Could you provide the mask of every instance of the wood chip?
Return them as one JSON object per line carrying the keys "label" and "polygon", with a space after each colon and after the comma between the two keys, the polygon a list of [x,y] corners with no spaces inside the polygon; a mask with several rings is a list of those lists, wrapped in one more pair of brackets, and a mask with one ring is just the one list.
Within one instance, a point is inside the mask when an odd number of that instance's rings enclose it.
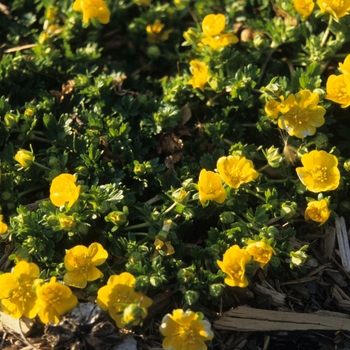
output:
{"label": "wood chip", "polygon": [[258,309],[241,306],[227,312],[218,320],[214,322],[214,328],[218,329],[227,330],[247,332],[252,331],[295,331],[300,330],[304,331],[309,330],[316,330],[335,331],[339,330],[346,331],[350,331],[350,318],[346,315],[339,318],[339,313],[328,313],[325,315],[317,312],[312,314],[289,312],[284,312]]}
{"label": "wood chip", "polygon": [[350,253],[348,235],[346,227],[344,217],[339,217],[341,218],[335,218],[335,223],[338,242],[340,255],[342,263],[342,265],[349,274],[350,270]]}

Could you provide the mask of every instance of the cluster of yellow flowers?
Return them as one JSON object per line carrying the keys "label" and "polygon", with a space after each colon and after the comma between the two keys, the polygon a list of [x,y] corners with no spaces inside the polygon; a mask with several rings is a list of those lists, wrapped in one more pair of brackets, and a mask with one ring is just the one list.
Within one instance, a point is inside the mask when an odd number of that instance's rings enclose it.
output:
{"label": "cluster of yellow flowers", "polygon": [[238,40],[237,36],[232,33],[222,34],[225,29],[226,25],[226,17],[222,14],[213,15],[215,14],[209,14],[203,19],[202,24],[202,28],[204,36],[201,41],[202,44],[210,46],[211,50],[216,50],[222,47],[227,46],[231,44],[237,44]]}
{"label": "cluster of yellow flowers", "polygon": [[336,103],[340,104],[342,108],[347,108],[350,104],[350,54],[345,58],[344,63],[339,63],[339,67],[342,73],[343,74],[337,75],[330,75],[327,80],[326,87],[326,98]]}
{"label": "cluster of yellow flowers", "polygon": [[223,203],[226,198],[226,192],[222,183],[222,179],[229,187],[238,189],[241,185],[255,180],[260,174],[255,170],[252,162],[244,157],[239,157],[229,156],[227,157],[220,157],[217,162],[218,173],[204,169],[200,172],[198,185],[200,202],[203,203],[208,200],[213,200],[218,203]]}
{"label": "cluster of yellow flowers", "polygon": [[[202,24],[202,29],[201,40],[198,44],[199,49],[204,45],[208,46],[213,50],[217,50],[226,46],[237,43],[238,39],[236,35],[232,33],[221,33],[225,30],[226,24],[226,17],[222,14],[209,14],[203,19]],[[195,88],[198,88],[204,91],[204,87],[207,82],[209,82],[210,77],[209,70],[207,64],[196,59],[190,61],[190,70],[193,77],[187,82]],[[185,38],[189,38],[190,34],[194,34],[191,29],[183,34]]]}
{"label": "cluster of yellow flowers", "polygon": [[[326,12],[330,14],[335,18],[340,18],[345,16],[349,14],[350,10],[350,0],[317,0],[317,3],[322,13]],[[313,0],[294,0],[294,7],[297,12],[301,14],[304,19],[306,18],[313,12],[315,4]]]}
{"label": "cluster of yellow flowers", "polygon": [[264,109],[266,114],[273,119],[278,119],[278,125],[280,129],[287,131],[290,136],[294,136],[300,138],[304,138],[315,134],[316,128],[322,126],[325,121],[324,116],[326,111],[323,107],[318,105],[319,101],[319,96],[317,93],[306,90],[302,90],[295,94],[290,94],[285,101],[283,96],[279,96],[279,101],[271,98],[266,104]]}
{"label": "cluster of yellow flowers", "polygon": [[[71,290],[68,285],[83,289],[89,281],[94,281],[104,276],[96,266],[103,264],[109,255],[99,243],[92,243],[89,247],[77,246],[67,251],[64,260],[64,264],[67,271],[63,278],[64,284],[56,281],[56,277],[52,277],[48,282],[39,279],[40,271],[38,265],[23,260],[18,262],[11,273],[0,274],[0,282],[3,287],[0,292],[1,306],[3,312],[15,318],[25,317],[32,318],[38,316],[43,323],[53,322],[58,323],[61,315],[71,311],[77,305],[78,300]],[[147,308],[152,304],[152,300],[141,293],[134,290],[135,278],[129,273],[125,272],[119,275],[111,275],[106,286],[99,288],[97,296],[97,303],[102,310],[108,310],[110,315],[115,321],[119,328],[131,325],[138,325],[147,315]]]}

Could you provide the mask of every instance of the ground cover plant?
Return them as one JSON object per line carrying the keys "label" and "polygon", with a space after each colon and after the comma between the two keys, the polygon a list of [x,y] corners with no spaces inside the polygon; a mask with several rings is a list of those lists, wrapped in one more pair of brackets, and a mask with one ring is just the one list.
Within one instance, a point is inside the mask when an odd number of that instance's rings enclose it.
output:
{"label": "ground cover plant", "polygon": [[[349,216],[350,126],[347,119],[350,102],[350,2],[321,0],[240,0],[159,1],[151,0],[16,0],[1,2],[0,121],[0,193],[1,311],[15,318],[26,317],[46,326],[47,331],[80,305],[89,301],[108,313],[118,330],[129,330],[166,349],[224,349],[224,335],[212,327],[214,320],[226,310],[241,304],[235,293],[249,290],[259,279],[287,281],[305,276],[318,253],[309,248],[315,240],[321,240],[336,218]],[[65,346],[51,339],[56,348]]]}

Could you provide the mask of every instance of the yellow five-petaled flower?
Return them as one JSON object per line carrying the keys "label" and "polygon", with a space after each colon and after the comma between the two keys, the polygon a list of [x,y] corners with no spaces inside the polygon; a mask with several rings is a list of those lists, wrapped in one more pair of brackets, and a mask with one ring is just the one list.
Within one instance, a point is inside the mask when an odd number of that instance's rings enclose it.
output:
{"label": "yellow five-petaled flower", "polygon": [[64,277],[64,282],[69,285],[79,288],[85,288],[88,281],[93,281],[99,278],[103,278],[103,273],[96,267],[104,263],[108,256],[108,252],[103,248],[101,244],[97,243],[92,243],[88,248],[82,245],[78,245],[66,251],[66,254],[64,260],[64,264],[67,271]]}
{"label": "yellow five-petaled flower", "polygon": [[96,18],[100,23],[105,24],[109,23],[110,19],[110,12],[105,1],[101,0],[76,0],[73,5],[73,10],[83,13],[83,22],[88,23],[90,19]]}
{"label": "yellow five-petaled flower", "polygon": [[349,14],[350,10],[350,0],[317,0],[317,2],[321,10],[321,12],[327,12],[329,13],[336,18],[340,18],[345,16]]}
{"label": "yellow five-petaled flower", "polygon": [[51,277],[50,281],[42,284],[38,282],[36,285],[37,291],[37,299],[38,313],[40,320],[44,323],[50,323],[48,322],[58,323],[60,320],[60,316],[71,311],[78,303],[78,298],[74,295],[69,287],[60,283],[56,281],[56,277]]}
{"label": "yellow five-petaled flower", "polygon": [[328,219],[331,213],[331,211],[328,206],[328,201],[325,199],[320,199],[322,200],[317,200],[308,202],[307,208],[306,208],[304,216],[305,220],[310,220],[310,219],[321,224],[319,226],[323,225]]}
{"label": "yellow five-petaled flower", "polygon": [[25,261],[20,261],[14,268],[12,273],[5,273],[0,276],[0,287],[1,311],[12,316],[14,318],[19,318],[23,316],[29,318],[33,318],[37,315],[38,311],[36,303],[37,297],[34,287],[34,283],[40,273],[39,267],[36,264]]}
{"label": "yellow five-petaled flower", "polygon": [[0,215],[0,235],[4,234],[6,233],[8,229],[8,225],[7,224],[3,222],[3,215]]}
{"label": "yellow five-petaled flower", "polygon": [[248,285],[248,280],[245,274],[246,265],[251,261],[251,254],[245,249],[241,249],[238,245],[234,245],[225,252],[223,256],[223,261],[216,261],[221,270],[227,274],[227,276],[225,279],[225,283],[230,286],[235,287],[237,286],[243,288]]}
{"label": "yellow five-petaled flower", "polygon": [[119,275],[111,275],[106,286],[101,287],[98,291],[96,302],[101,309],[106,311],[108,310],[111,317],[116,323],[119,328],[122,328],[126,325],[123,322],[123,313],[126,307],[130,304],[134,304],[137,302],[142,309],[140,313],[140,317],[133,322],[133,325],[138,325],[141,321],[141,320],[147,316],[147,308],[152,304],[152,300],[140,292],[136,292],[134,289],[135,283],[135,277],[128,272],[124,272]]}
{"label": "yellow five-petaled flower", "polygon": [[69,174],[61,174],[53,179],[50,189],[50,199],[55,206],[59,207],[63,205],[68,202],[68,207],[71,207],[77,200],[79,196],[81,186],[76,184],[76,179],[73,175]]}
{"label": "yellow five-petaled flower", "polygon": [[172,314],[168,314],[163,317],[161,325],[159,329],[160,331],[165,337],[162,344],[163,349],[168,350],[204,350],[208,348],[205,342],[213,339],[214,335],[211,329],[211,325],[208,321],[203,319],[203,315],[200,313],[196,313],[189,310],[185,312],[181,309],[175,309]]}
{"label": "yellow five-petaled flower", "polygon": [[299,138],[304,138],[309,135],[314,135],[316,131],[316,128],[322,126],[325,121],[324,116],[326,111],[322,106],[318,106],[319,99],[319,95],[308,90],[301,90],[296,95],[290,94],[286,100],[280,104],[279,109],[282,115],[280,117],[278,121],[278,126],[282,129],[286,130],[290,136],[295,136]]}
{"label": "yellow five-petaled flower", "polygon": [[294,7],[297,12],[301,14],[304,19],[306,19],[312,12],[314,8],[314,4],[315,5],[313,0],[294,0]]}
{"label": "yellow five-petaled flower", "polygon": [[252,162],[244,157],[239,157],[230,156],[226,157],[220,157],[217,162],[217,168],[220,175],[225,182],[231,187],[237,189],[243,184],[253,181],[259,176],[259,173],[255,170]]}
{"label": "yellow five-petaled flower", "polygon": [[263,241],[259,241],[249,240],[247,241],[248,245],[244,247],[253,257],[253,259],[259,263],[261,267],[265,266],[271,259],[272,255],[276,254],[275,250],[269,245]]}
{"label": "yellow five-petaled flower", "polygon": [[191,60],[190,63],[191,69],[191,73],[193,76],[188,82],[188,84],[192,84],[193,88],[198,88],[204,91],[204,87],[207,82],[208,82],[210,77],[207,65],[205,63],[201,62],[198,60]]}
{"label": "yellow five-petaled flower", "polygon": [[320,151],[315,150],[303,155],[301,159],[303,166],[296,168],[297,175],[302,183],[306,186],[309,191],[317,193],[325,191],[329,191],[334,190],[339,186],[340,178],[340,172],[337,166],[338,165],[338,161],[337,157],[322,150]]}
{"label": "yellow five-petaled flower", "polygon": [[219,174],[212,171],[207,171],[206,169],[202,169],[199,176],[199,180],[198,185],[200,202],[203,203],[208,200],[213,200],[218,203],[223,203],[226,198],[226,193],[222,183],[222,179]]}

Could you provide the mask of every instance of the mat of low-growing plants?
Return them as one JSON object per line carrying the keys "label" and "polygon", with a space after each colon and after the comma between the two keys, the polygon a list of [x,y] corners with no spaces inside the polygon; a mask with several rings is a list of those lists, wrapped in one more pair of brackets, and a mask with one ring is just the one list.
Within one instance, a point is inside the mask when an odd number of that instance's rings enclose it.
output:
{"label": "mat of low-growing plants", "polygon": [[[198,0],[157,1],[153,0],[3,0],[0,4],[0,250],[1,348],[72,349],[115,349],[127,339],[140,349],[276,349],[280,348],[316,349],[345,348],[350,327],[336,327],[335,316],[350,319],[350,258],[346,228],[350,223],[350,121],[350,1],[334,0]],[[312,317],[322,310],[330,328],[305,322],[305,315]],[[251,314],[225,326],[223,320],[236,310],[244,310]],[[300,325],[294,321],[281,328],[274,315],[300,316]],[[254,327],[254,319],[262,308],[266,322]]]}

